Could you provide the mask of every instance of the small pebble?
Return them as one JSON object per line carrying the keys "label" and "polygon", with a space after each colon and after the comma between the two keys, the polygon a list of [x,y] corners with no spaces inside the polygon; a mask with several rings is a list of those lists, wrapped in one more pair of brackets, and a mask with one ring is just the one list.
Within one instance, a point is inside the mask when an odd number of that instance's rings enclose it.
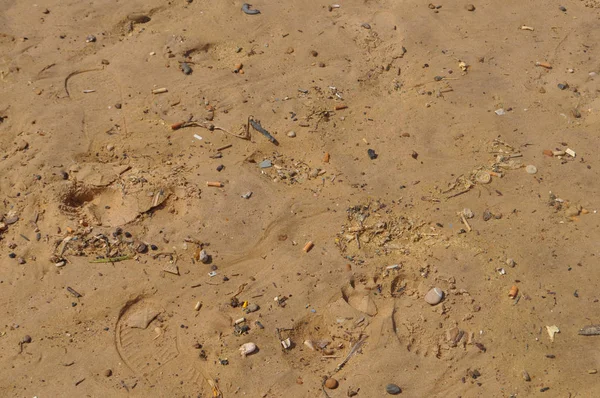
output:
{"label": "small pebble", "polygon": [[486,209],[483,213],[483,220],[485,221],[489,221],[492,217],[492,212],[491,214],[490,210]]}
{"label": "small pebble", "polygon": [[147,252],[148,248],[146,244],[142,242],[138,242],[136,248],[137,253],[143,253]]}
{"label": "small pebble", "polygon": [[93,35],[88,35],[86,38],[86,42],[89,43],[96,42],[96,37]]}
{"label": "small pebble", "polygon": [[537,172],[537,168],[533,165],[527,165],[526,168],[526,172],[529,174],[536,174]]}
{"label": "small pebble", "polygon": [[444,296],[444,292],[439,288],[438,289],[437,287],[432,289],[426,294],[424,298],[427,303],[431,305],[435,305],[441,302]]}
{"label": "small pebble", "polygon": [[530,375],[529,375],[527,371],[523,371],[522,375],[523,379],[527,382],[531,381]]}
{"label": "small pebble", "polygon": [[9,252],[9,258],[13,259],[16,258],[16,254],[11,252],[10,254]]}
{"label": "small pebble", "polygon": [[185,75],[190,75],[193,71],[189,64],[185,62],[182,62],[180,66],[182,71]]}
{"label": "small pebble", "polygon": [[64,179],[62,180],[68,180],[69,176],[69,175],[66,171],[62,170],[58,172],[60,173],[62,178]]}
{"label": "small pebble", "polygon": [[337,388],[339,384],[337,380],[332,378],[328,378],[325,382],[324,384],[326,388],[331,389],[335,389]]}
{"label": "small pebble", "polygon": [[568,88],[568,84],[559,83],[557,86],[560,90],[564,90]]}
{"label": "small pebble", "polygon": [[325,63],[321,62],[320,61],[318,66],[322,68],[323,68],[327,65]]}
{"label": "small pebble", "polygon": [[223,170],[225,166],[221,164],[222,165],[217,166],[216,170],[220,172],[221,171]]}
{"label": "small pebble", "polygon": [[201,251],[199,254],[199,259],[202,263],[206,264],[210,261],[210,257],[205,250],[201,250]]}
{"label": "small pebble", "polygon": [[472,210],[468,208],[464,208],[462,213],[466,217],[464,218],[471,219],[475,216]]}
{"label": "small pebble", "polygon": [[313,57],[317,57],[318,56],[318,52],[314,50],[311,50],[310,53]]}
{"label": "small pebble", "polygon": [[368,149],[368,155],[371,160],[375,160],[378,156],[374,150],[372,149]]}
{"label": "small pebble", "polygon": [[255,303],[248,305],[246,308],[246,313],[250,313],[255,312],[258,310],[259,310],[259,306],[256,304]]}
{"label": "small pebble", "polygon": [[473,11],[475,10],[475,6],[472,4],[468,4],[466,7],[467,10],[469,11]]}
{"label": "small pebble", "polygon": [[108,144],[107,146],[107,150],[109,151],[113,151],[115,147],[113,144]]}
{"label": "small pebble", "polygon": [[263,161],[259,164],[260,169],[261,168],[268,168],[272,167],[272,163],[271,160],[267,159]]}
{"label": "small pebble", "polygon": [[361,26],[366,29],[371,29],[371,28],[370,24],[366,23],[363,23]]}
{"label": "small pebble", "polygon": [[122,104],[121,103],[117,103],[114,105],[116,109],[120,109],[122,108]]}
{"label": "small pebble", "polygon": [[293,131],[291,131],[287,133],[287,136],[291,138],[292,138],[296,137],[296,133]]}
{"label": "small pebble", "polygon": [[26,261],[23,257],[19,257],[17,260],[18,264],[22,265],[26,263]]}
{"label": "small pebble", "polygon": [[31,343],[32,341],[32,340],[31,336],[27,335],[26,335],[22,338],[21,342],[27,344]]}
{"label": "small pebble", "polygon": [[589,371],[588,369],[588,374],[597,374],[597,370],[595,369],[590,369]]}
{"label": "small pebble", "polygon": [[560,10],[564,12],[565,12],[568,10],[563,6],[559,6],[559,10]]}
{"label": "small pebble", "polygon": [[113,376],[112,375],[113,373],[111,369],[106,369],[104,372],[104,376],[107,377]]}
{"label": "small pebble", "polygon": [[401,389],[398,385],[394,384],[388,384],[386,387],[386,392],[391,395],[396,395],[401,393]]}
{"label": "small pebble", "polygon": [[506,261],[507,266],[514,267],[515,267],[516,263],[514,259],[510,258],[509,257]]}

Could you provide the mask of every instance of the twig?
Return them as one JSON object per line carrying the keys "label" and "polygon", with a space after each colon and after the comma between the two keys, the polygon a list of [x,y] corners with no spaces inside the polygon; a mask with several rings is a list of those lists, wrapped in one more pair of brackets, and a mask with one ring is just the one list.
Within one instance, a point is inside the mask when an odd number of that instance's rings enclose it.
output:
{"label": "twig", "polygon": [[450,199],[463,194],[469,192],[471,188],[469,188],[465,190],[459,192],[446,197],[446,199]]}
{"label": "twig", "polygon": [[93,68],[95,69],[79,70],[70,73],[65,79],[64,81],[64,85],[65,91],[68,97],[70,98],[70,94],[68,88],[68,82],[70,78],[76,75],[88,72],[95,71],[99,71],[104,69],[101,68]]}
{"label": "twig", "polygon": [[473,231],[472,230],[471,226],[470,226],[465,217],[464,214],[461,214],[461,219],[468,231],[469,232]]}
{"label": "twig", "polygon": [[362,336],[354,345],[344,360],[339,364],[337,366],[334,372],[335,373],[342,369],[350,359],[362,345],[366,339],[368,337],[366,336]]}
{"label": "twig", "polygon": [[128,255],[124,256],[112,257],[110,258],[98,259],[90,261],[90,263],[111,263],[118,262],[130,259],[132,258]]}

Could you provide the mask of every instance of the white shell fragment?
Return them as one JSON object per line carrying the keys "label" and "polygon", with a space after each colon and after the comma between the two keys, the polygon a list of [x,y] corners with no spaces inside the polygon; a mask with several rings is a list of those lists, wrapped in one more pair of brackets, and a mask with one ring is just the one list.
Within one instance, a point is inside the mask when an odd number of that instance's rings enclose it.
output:
{"label": "white shell fragment", "polygon": [[567,154],[572,157],[576,157],[576,153],[572,149],[568,148],[565,150],[566,154]]}
{"label": "white shell fragment", "polygon": [[241,356],[245,358],[248,355],[252,353],[256,350],[257,346],[256,347],[255,343],[250,342],[244,344],[239,348]]}
{"label": "white shell fragment", "polygon": [[288,349],[290,348],[292,343],[291,342],[290,338],[288,338],[286,339],[281,341],[281,343],[284,349]]}
{"label": "white shell fragment", "polygon": [[480,183],[485,184],[489,183],[491,180],[491,174],[485,171],[478,171],[475,177],[476,181]]}
{"label": "white shell fragment", "polygon": [[560,333],[560,332],[559,328],[555,325],[551,325],[553,326],[546,326],[547,331],[552,342],[554,341],[554,336],[556,333]]}
{"label": "white shell fragment", "polygon": [[532,165],[527,165],[526,168],[526,172],[529,174],[535,174],[537,173],[537,169],[536,166]]}

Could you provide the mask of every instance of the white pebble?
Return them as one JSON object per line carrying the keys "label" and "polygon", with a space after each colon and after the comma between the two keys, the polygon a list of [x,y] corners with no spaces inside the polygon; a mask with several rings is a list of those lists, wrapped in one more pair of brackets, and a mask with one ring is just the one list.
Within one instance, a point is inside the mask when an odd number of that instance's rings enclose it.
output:
{"label": "white pebble", "polygon": [[426,294],[424,299],[427,303],[431,305],[435,305],[441,302],[444,296],[444,292],[439,288],[438,289],[437,287],[432,289]]}
{"label": "white pebble", "polygon": [[241,356],[244,357],[252,353],[256,350],[257,346],[256,347],[255,343],[250,342],[244,344],[239,348]]}

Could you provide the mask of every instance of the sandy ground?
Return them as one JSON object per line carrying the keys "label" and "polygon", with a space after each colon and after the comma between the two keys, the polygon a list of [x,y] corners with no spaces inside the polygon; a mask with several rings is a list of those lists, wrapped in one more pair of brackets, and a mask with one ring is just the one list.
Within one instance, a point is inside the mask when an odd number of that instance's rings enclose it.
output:
{"label": "sandy ground", "polygon": [[[406,397],[591,397],[600,395],[600,337],[578,335],[582,326],[600,323],[598,250],[600,79],[598,4],[595,0],[559,2],[482,1],[470,12],[462,2],[341,0],[339,9],[317,0],[254,2],[259,15],[245,15],[238,1],[27,1],[5,0],[0,3],[0,218],[0,364],[0,397],[310,397],[386,397],[386,384],[398,384]],[[248,138],[245,129],[249,114],[277,139],[278,147],[251,126]],[[432,306],[423,299],[434,286],[445,292],[443,302]],[[238,347],[252,341],[258,349],[243,359]],[[322,387],[327,376],[339,381],[337,390]],[[202,249],[211,257],[208,265],[199,260]],[[174,131],[170,125],[185,121],[194,122]],[[547,326],[559,328],[552,342]],[[520,289],[515,298],[508,297],[512,286]],[[194,71],[184,75],[182,61]]]}

